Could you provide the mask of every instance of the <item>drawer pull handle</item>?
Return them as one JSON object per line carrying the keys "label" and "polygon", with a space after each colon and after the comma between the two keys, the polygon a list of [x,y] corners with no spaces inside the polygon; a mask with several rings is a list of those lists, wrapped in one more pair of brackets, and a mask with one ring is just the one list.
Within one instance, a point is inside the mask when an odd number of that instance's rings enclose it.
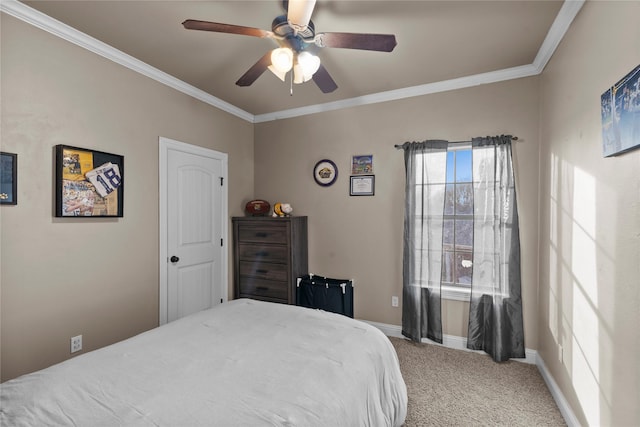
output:
{"label": "drawer pull handle", "polygon": [[260,251],[256,253],[256,256],[268,256],[269,254],[269,252],[267,251]]}
{"label": "drawer pull handle", "polygon": [[263,232],[258,232],[254,235],[257,237],[265,238],[269,235],[267,233]]}
{"label": "drawer pull handle", "polygon": [[268,273],[268,270],[261,269],[257,269],[256,272],[259,273],[265,274]]}
{"label": "drawer pull handle", "polygon": [[257,285],[256,290],[261,291],[268,291],[269,289],[268,287],[262,286],[258,286]]}

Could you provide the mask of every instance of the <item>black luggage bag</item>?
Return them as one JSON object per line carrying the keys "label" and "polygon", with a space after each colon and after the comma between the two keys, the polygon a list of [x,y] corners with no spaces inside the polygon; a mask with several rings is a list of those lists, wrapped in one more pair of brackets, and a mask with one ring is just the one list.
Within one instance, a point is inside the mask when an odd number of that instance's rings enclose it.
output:
{"label": "black luggage bag", "polygon": [[297,279],[296,297],[296,305],[310,308],[319,309],[344,315],[353,318],[353,280],[334,279],[310,274],[301,277]]}

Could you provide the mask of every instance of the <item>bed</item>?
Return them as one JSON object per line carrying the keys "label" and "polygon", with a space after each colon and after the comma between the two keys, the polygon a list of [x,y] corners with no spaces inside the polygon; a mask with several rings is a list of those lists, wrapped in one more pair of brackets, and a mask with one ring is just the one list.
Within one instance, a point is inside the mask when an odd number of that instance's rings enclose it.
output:
{"label": "bed", "polygon": [[7,426],[189,426],[399,426],[404,422],[407,406],[407,394],[395,351],[387,337],[371,325],[337,314],[295,306],[244,299],[238,299],[186,317],[101,349],[81,355],[56,365],[0,384],[0,425]]}

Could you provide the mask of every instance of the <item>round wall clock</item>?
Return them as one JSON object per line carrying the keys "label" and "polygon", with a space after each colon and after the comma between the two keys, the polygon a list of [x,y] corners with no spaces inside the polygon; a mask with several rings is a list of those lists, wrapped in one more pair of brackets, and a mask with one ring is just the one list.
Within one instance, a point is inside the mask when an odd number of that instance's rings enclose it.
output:
{"label": "round wall clock", "polygon": [[317,162],[314,168],[313,173],[314,178],[317,184],[323,186],[329,186],[333,184],[336,180],[338,175],[338,171],[337,167],[333,161],[326,159],[324,159]]}

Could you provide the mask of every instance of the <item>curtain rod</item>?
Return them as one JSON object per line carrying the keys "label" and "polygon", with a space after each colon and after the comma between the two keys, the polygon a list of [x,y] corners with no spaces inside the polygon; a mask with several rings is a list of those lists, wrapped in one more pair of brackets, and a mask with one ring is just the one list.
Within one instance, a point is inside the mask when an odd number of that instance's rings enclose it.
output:
{"label": "curtain rod", "polygon": [[[468,141],[446,141],[450,144],[469,144],[473,142],[470,140]],[[393,146],[397,149],[399,149],[403,148],[403,144],[396,144]],[[514,136],[511,138],[513,141],[517,141],[518,140],[518,136]]]}

